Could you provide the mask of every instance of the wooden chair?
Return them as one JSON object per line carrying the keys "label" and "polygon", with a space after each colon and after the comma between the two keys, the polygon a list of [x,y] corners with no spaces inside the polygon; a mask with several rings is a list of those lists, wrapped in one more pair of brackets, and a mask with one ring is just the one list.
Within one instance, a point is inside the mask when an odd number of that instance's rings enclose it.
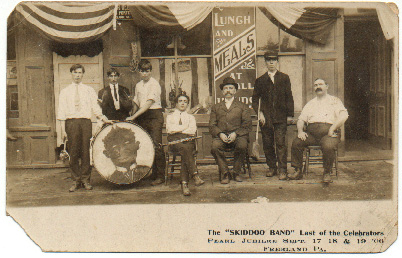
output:
{"label": "wooden chair", "polygon": [[[313,146],[307,146],[305,149],[305,154],[306,152],[303,172],[307,177],[309,170],[309,168],[311,164],[323,164],[323,162],[321,146],[315,145]],[[338,178],[338,149],[336,149],[335,152],[335,163],[334,161],[335,173],[336,177]]]}

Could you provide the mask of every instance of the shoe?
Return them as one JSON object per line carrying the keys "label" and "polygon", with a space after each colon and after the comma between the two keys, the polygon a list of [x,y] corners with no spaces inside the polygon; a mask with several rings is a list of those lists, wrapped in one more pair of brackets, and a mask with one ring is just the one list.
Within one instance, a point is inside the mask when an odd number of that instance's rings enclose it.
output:
{"label": "shoe", "polygon": [[229,173],[225,173],[223,176],[222,181],[221,179],[221,184],[228,184],[230,181],[229,177]]}
{"label": "shoe", "polygon": [[280,172],[279,175],[278,179],[281,180],[287,180],[288,176],[286,172]]}
{"label": "shoe", "polygon": [[299,168],[294,168],[294,172],[293,173],[289,173],[288,176],[289,179],[292,180],[298,180],[302,179],[303,175],[302,176],[301,169]]}
{"label": "shoe", "polygon": [[191,194],[190,190],[189,190],[187,182],[183,181],[181,184],[182,192],[184,196],[190,196]]}
{"label": "shoe", "polygon": [[269,168],[267,172],[266,173],[266,177],[272,177],[276,175],[277,173],[277,168]]}
{"label": "shoe", "polygon": [[75,182],[71,187],[69,190],[69,192],[73,192],[77,190],[81,187],[81,182]]}
{"label": "shoe", "polygon": [[243,181],[240,176],[239,174],[235,173],[233,175],[233,180],[237,182],[243,182]]}
{"label": "shoe", "polygon": [[151,182],[152,187],[153,186],[156,186],[161,184],[165,182],[164,181],[162,178],[156,178],[155,180]]}
{"label": "shoe", "polygon": [[322,182],[325,183],[331,183],[332,182],[331,175],[328,173],[324,173]]}
{"label": "shoe", "polygon": [[84,182],[83,185],[86,191],[87,190],[92,190],[93,189],[92,184],[91,186],[89,182]]}
{"label": "shoe", "polygon": [[195,184],[197,186],[198,186],[202,185],[206,182],[200,178],[198,174],[195,174],[193,178],[194,178]]}

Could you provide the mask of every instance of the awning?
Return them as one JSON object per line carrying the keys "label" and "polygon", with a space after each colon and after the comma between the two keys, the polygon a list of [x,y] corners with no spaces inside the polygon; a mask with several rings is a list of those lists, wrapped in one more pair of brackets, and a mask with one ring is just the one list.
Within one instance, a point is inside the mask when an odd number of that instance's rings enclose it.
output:
{"label": "awning", "polygon": [[17,5],[16,10],[22,16],[22,20],[30,24],[46,37],[59,42],[68,43],[81,43],[95,40],[102,36],[113,24],[114,18],[114,13],[115,5],[108,3],[99,3],[95,4],[89,3],[85,4],[57,3],[41,3],[23,2]]}
{"label": "awning", "polygon": [[305,7],[299,4],[283,4],[285,3],[277,4],[270,3],[258,8],[274,23],[279,22],[279,26],[288,33],[297,37],[313,41],[317,43],[324,44],[326,43],[330,32],[330,26],[335,23],[338,17],[337,13],[339,8],[313,8]]}
{"label": "awning", "polygon": [[135,25],[141,28],[163,31],[164,30],[170,32],[179,32],[189,30],[202,22],[208,15],[212,11],[213,7],[212,5],[187,4],[176,4],[158,5],[129,5],[128,7],[133,18]]}

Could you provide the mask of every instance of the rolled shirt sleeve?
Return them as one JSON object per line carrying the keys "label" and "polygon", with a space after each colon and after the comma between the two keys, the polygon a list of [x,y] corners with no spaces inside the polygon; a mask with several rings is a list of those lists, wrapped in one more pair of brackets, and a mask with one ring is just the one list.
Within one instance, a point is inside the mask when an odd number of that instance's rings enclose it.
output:
{"label": "rolled shirt sleeve", "polygon": [[66,108],[67,104],[66,101],[66,97],[64,93],[66,91],[61,91],[59,95],[59,100],[58,109],[57,120],[66,120]]}

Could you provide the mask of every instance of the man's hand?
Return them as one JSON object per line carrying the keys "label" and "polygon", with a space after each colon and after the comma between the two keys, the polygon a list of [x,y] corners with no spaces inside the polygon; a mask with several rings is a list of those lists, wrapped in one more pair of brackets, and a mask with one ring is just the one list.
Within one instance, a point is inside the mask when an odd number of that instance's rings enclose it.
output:
{"label": "man's hand", "polygon": [[228,143],[230,143],[234,142],[237,136],[238,135],[234,132],[233,132],[229,134],[228,139]]}
{"label": "man's hand", "polygon": [[298,134],[298,138],[302,140],[303,141],[305,141],[306,140],[308,136],[306,132],[301,132],[299,133]]}
{"label": "man's hand", "polygon": [[263,125],[264,127],[265,122],[266,122],[264,114],[260,111],[259,114],[259,121],[262,127]]}
{"label": "man's hand", "polygon": [[128,117],[124,120],[128,121],[132,121],[136,119],[136,117],[137,116],[133,115]]}
{"label": "man's hand", "polygon": [[338,136],[335,132],[336,129],[335,129],[331,126],[328,132],[328,136],[331,137],[337,138],[336,137]]}
{"label": "man's hand", "polygon": [[220,132],[219,136],[222,141],[226,143],[228,143],[229,140],[227,136],[225,135],[227,134],[221,133]]}

